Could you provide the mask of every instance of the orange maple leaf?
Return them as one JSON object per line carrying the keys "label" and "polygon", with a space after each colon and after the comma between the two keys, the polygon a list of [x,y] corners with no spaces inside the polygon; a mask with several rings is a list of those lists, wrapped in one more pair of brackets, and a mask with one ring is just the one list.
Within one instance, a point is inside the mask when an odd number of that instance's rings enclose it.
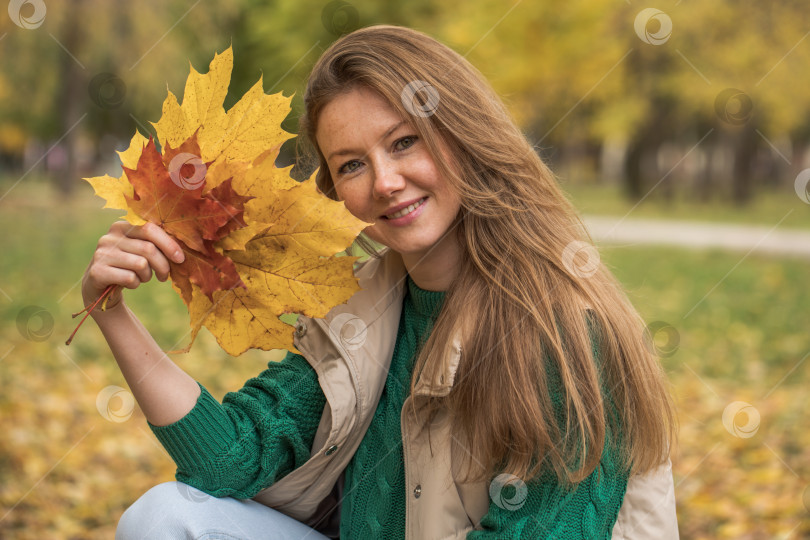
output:
{"label": "orange maple leaf", "polygon": [[[139,216],[160,226],[170,234],[195,250],[204,251],[203,240],[217,240],[225,236],[219,231],[222,227],[242,213],[243,209],[232,206],[225,198],[228,194],[221,190],[217,198],[203,194],[205,173],[198,184],[191,184],[187,181],[195,179],[182,176],[184,167],[178,166],[173,170],[166,166],[151,137],[139,159],[136,169],[123,168],[127,177],[135,190],[132,197],[125,195],[126,202]],[[188,145],[190,150],[194,150],[196,145],[193,137]],[[173,159],[182,158],[184,154],[179,154]],[[196,154],[192,152],[186,155],[199,155],[199,148]],[[201,169],[207,166],[199,162]],[[167,154],[171,150],[167,144]]]}
{"label": "orange maple leaf", "polygon": [[196,283],[211,300],[214,290],[227,290],[237,286],[246,288],[231,260],[213,249],[213,242],[222,238],[232,231],[245,226],[242,216],[245,202],[254,197],[238,195],[232,188],[230,178],[204,195],[206,165],[198,160],[192,168],[196,171],[187,177],[189,162],[199,153],[195,135],[175,150],[167,145],[164,157],[158,152],[151,137],[140,157],[136,169],[123,168],[134,189],[133,197],[125,196],[127,203],[140,216],[160,226],[178,242],[185,253],[185,261],[179,264],[170,261],[172,276],[183,293],[184,300],[189,304],[192,294],[191,283]]}

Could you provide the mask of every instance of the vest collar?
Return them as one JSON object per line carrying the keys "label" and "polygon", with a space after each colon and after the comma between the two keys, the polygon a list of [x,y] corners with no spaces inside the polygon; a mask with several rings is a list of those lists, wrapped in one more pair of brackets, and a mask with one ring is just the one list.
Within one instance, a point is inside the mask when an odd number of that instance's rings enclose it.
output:
{"label": "vest collar", "polygon": [[[361,298],[363,305],[370,301],[373,305],[397,305],[401,313],[406,284],[406,269],[403,261],[399,253],[387,248],[382,259],[370,259],[361,265],[356,273],[361,290],[355,296],[362,295],[367,291],[389,291],[388,298]],[[424,374],[420,375],[414,387],[414,395],[442,397],[448,395],[454,383],[455,376],[461,357],[461,332],[457,331],[454,337],[448,345],[448,349],[441,360],[442,364],[435,377],[431,380]],[[396,340],[396,334],[385,336],[379,335],[374,337],[380,339]]]}
{"label": "vest collar", "polygon": [[[414,387],[414,395],[442,397],[450,393],[461,358],[461,333],[457,332],[440,360],[443,364],[434,379],[430,379],[424,374],[420,375]],[[384,281],[387,289],[397,289],[397,304],[402,310],[402,303],[407,285],[405,264],[400,254],[390,249],[386,249],[381,261],[371,261],[388,267],[390,271],[374,271],[370,279]],[[379,336],[385,339],[396,339],[396,335],[392,336]],[[363,280],[360,278],[360,286],[363,287]]]}

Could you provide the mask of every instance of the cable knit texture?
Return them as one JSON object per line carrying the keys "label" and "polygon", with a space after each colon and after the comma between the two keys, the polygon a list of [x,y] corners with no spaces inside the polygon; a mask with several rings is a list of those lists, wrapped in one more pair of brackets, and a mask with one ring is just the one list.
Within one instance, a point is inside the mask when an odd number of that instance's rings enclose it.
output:
{"label": "cable knit texture", "polygon": [[[168,426],[149,426],[177,464],[177,479],[217,497],[250,498],[307,461],[326,400],[311,366],[303,357],[290,353],[279,363],[271,362],[263,373],[247,382],[238,392],[227,393],[221,405],[203,388],[195,407],[184,418]],[[420,289],[409,276],[390,370],[371,424],[346,470],[346,481],[341,510],[341,539],[404,539],[406,498],[403,449],[401,437],[400,412],[409,393],[415,353],[428,337],[446,293]],[[512,483],[492,492],[489,511],[482,517],[480,529],[467,533],[467,540],[610,538],[627,485],[627,476],[617,468],[606,445],[601,464],[592,475],[572,489],[562,488],[550,471],[528,484],[522,494]],[[554,405],[561,413],[562,397],[556,373],[549,373]]]}
{"label": "cable knit texture", "polygon": [[310,459],[310,451],[326,401],[315,371],[302,356],[289,353],[281,362],[270,362],[267,369],[258,376],[247,381],[240,391],[227,393],[221,405],[203,386],[195,407],[184,417],[171,425],[150,427],[177,465],[176,479],[217,497],[250,498]]}

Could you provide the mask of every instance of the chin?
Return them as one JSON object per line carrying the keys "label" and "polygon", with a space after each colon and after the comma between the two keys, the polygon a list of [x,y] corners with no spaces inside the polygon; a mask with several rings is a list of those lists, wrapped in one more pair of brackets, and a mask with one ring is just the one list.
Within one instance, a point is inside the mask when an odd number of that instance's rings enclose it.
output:
{"label": "chin", "polygon": [[[412,254],[425,254],[431,250],[443,237],[438,234],[430,234],[423,229],[422,231],[414,230],[393,238],[392,235],[381,235],[374,231],[365,231],[367,236],[376,242],[382,244],[403,255]],[[438,247],[435,249],[442,249]]]}
{"label": "chin", "polygon": [[410,242],[405,243],[399,242],[393,242],[387,245],[393,250],[403,255],[427,255],[435,245],[435,243],[417,242],[412,243]]}

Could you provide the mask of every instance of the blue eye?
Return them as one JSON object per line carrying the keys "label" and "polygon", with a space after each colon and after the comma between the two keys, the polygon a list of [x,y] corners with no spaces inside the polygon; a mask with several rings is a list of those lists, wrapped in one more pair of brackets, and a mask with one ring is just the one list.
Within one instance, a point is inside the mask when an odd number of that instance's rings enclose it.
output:
{"label": "blue eye", "polygon": [[[340,174],[343,174],[353,172],[359,166],[359,162],[356,160],[352,160],[347,162],[339,168],[337,172]],[[350,167],[355,164],[357,166]]]}
{"label": "blue eye", "polygon": [[404,147],[401,147],[401,149],[406,149],[414,145],[418,137],[414,135],[410,135],[405,137],[404,137],[395,142],[395,147],[400,145],[404,143]]}

